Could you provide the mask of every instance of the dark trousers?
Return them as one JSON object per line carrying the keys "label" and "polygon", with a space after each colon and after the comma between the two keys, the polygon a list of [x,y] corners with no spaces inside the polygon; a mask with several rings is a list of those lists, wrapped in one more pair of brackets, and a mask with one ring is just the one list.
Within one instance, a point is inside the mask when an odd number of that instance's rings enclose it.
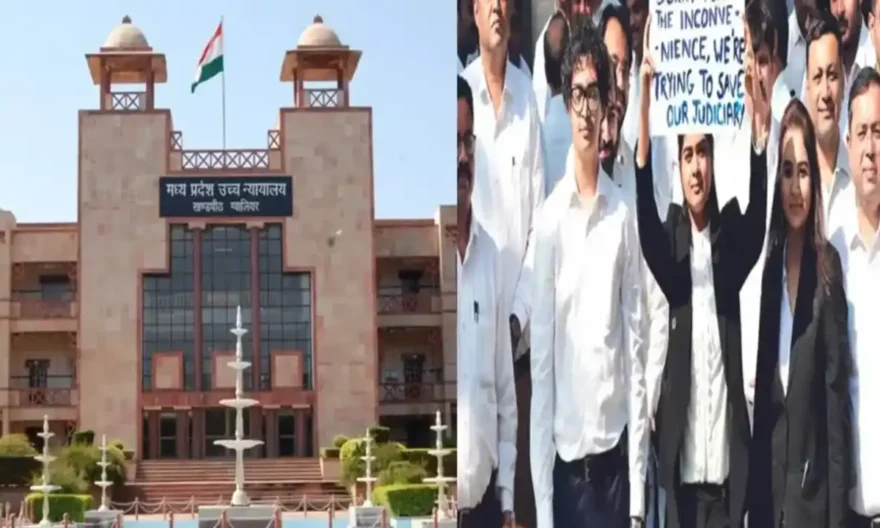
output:
{"label": "dark trousers", "polygon": [[681,528],[730,528],[729,508],[727,500],[726,485],[698,484],[690,484],[682,483],[677,493],[680,522]]}
{"label": "dark trousers", "polygon": [[874,517],[875,518],[864,517],[854,512],[851,515],[851,519],[848,525],[851,528],[876,528],[880,527],[880,516]]}
{"label": "dark trousers", "polygon": [[601,454],[588,456],[568,463],[557,456],[553,472],[553,506],[554,528],[626,528],[629,524],[629,497],[628,462],[626,456],[626,433],[624,433],[616,447],[609,451]]}
{"label": "dark trousers", "polygon": [[529,355],[528,353],[514,364],[519,427],[517,433],[517,454],[514,488],[514,511],[517,525],[524,528],[536,528],[536,520],[535,501],[530,470],[529,451],[530,453],[529,436],[531,385]]}
{"label": "dark trousers", "polygon": [[497,472],[493,471],[489,484],[481,500],[475,507],[458,511],[458,528],[466,528],[501,527],[502,523],[502,515],[501,504],[496,489],[496,480]]}

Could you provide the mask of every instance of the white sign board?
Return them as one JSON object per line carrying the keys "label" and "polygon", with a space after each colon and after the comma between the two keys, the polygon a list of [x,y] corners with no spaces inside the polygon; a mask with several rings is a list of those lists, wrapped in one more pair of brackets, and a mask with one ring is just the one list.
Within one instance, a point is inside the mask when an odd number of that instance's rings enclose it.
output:
{"label": "white sign board", "polygon": [[743,24],[744,0],[651,0],[650,46],[655,68],[650,119],[652,134],[659,135],[686,133],[714,133],[727,131],[740,126],[745,114],[745,78],[743,68],[745,56],[744,28]]}

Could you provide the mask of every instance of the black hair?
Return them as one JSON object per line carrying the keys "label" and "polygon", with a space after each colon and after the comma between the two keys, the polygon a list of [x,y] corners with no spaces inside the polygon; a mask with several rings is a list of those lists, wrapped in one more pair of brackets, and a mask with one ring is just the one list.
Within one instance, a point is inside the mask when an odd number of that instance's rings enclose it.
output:
{"label": "black hair", "polygon": [[564,53],[561,70],[563,99],[567,108],[570,107],[572,92],[571,81],[580,60],[585,57],[589,59],[595,68],[601,104],[603,108],[607,106],[612,85],[608,55],[602,36],[594,24],[591,17],[586,15],[579,15],[571,22],[569,40]]}
{"label": "black hair", "polygon": [[624,34],[627,51],[625,59],[628,66],[627,71],[628,75],[632,66],[631,61],[631,57],[633,53],[633,41],[632,34],[630,30],[630,21],[629,10],[624,4],[608,4],[603,10],[600,25],[600,31],[604,40],[604,37],[608,24],[612,19],[616,19],[621,26]]}
{"label": "black hair", "polygon": [[777,0],[750,0],[746,7],[746,17],[752,41],[752,51],[757,53],[761,46],[766,45],[768,49],[780,62],[782,69],[786,68],[788,61],[788,15],[785,3]]}
{"label": "black hair", "polygon": [[874,13],[875,6],[876,4],[875,0],[860,0],[860,9],[863,19],[864,24],[867,25],[869,17]]}
{"label": "black hair", "polygon": [[807,20],[805,38],[807,46],[806,63],[809,67],[809,50],[813,43],[828,35],[833,35],[838,45],[839,49],[842,49],[842,34],[838,20],[827,10],[822,10],[814,9],[809,12]]}
{"label": "black hair", "polygon": [[821,285],[828,292],[830,288],[830,264],[827,259],[823,209],[822,187],[814,128],[806,106],[798,99],[794,98],[788,104],[780,121],[780,131],[776,172],[774,178],[774,197],[771,205],[770,218],[767,234],[768,255],[772,250],[784,247],[787,235],[788,227],[784,214],[781,194],[782,170],[784,160],[785,136],[790,129],[798,129],[802,132],[810,173],[810,207],[805,225],[806,233],[804,241],[805,247],[809,245],[815,253],[817,273]]}
{"label": "black hair", "polygon": [[867,92],[872,86],[876,86],[880,87],[880,75],[873,67],[863,67],[857,73],[853,79],[847,102],[848,120],[847,127],[849,128],[852,123],[853,114],[852,110],[853,102],[857,97]]}
{"label": "black hair", "polygon": [[547,28],[556,23],[562,23],[562,28],[560,38],[560,48],[558,54],[554,54],[549,39],[549,31],[545,32],[543,40],[545,63],[544,65],[547,84],[555,90],[560,92],[562,83],[561,76],[561,69],[562,57],[568,44],[569,38],[569,25],[564,15],[560,12],[556,12],[551,18]]}
{"label": "black hair", "polygon": [[460,100],[464,99],[468,106],[471,118],[473,121],[474,115],[474,105],[472,91],[468,82],[460,75],[458,75],[458,94],[457,99]]}

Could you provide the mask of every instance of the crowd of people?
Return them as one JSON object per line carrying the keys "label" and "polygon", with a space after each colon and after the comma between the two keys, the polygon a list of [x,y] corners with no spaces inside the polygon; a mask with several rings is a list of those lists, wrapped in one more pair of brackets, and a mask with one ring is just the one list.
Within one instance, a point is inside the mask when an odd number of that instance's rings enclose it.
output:
{"label": "crowd of people", "polygon": [[880,452],[871,448],[880,437],[880,241],[880,2],[869,0],[744,0],[744,117],[739,128],[719,133],[652,134],[650,121],[654,73],[663,67],[652,53],[650,0],[559,0],[538,37],[531,69],[522,55],[522,2],[511,0],[459,0],[457,320],[457,422],[459,527],[551,528],[880,527]]}

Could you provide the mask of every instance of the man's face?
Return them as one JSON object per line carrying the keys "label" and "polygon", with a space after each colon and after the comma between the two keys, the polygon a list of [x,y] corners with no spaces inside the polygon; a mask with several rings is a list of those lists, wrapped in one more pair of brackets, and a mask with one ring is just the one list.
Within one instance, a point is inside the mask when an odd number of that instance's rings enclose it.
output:
{"label": "man's face", "polygon": [[510,0],[474,0],[474,16],[479,35],[480,46],[490,50],[506,50],[510,27]]}
{"label": "man's face", "polygon": [[858,201],[871,208],[880,207],[880,176],[878,176],[878,162],[880,155],[880,88],[875,84],[852,101],[851,118],[847,143],[852,179]]}
{"label": "man's face", "polygon": [[[761,96],[763,101],[770,101],[772,98],[772,90],[781,69],[781,64],[771,52],[767,43],[762,43],[754,55],[753,78],[754,87],[761,92],[757,95]],[[764,106],[768,115],[762,116],[769,120],[770,104]]]}
{"label": "man's face", "polygon": [[592,58],[583,55],[576,62],[573,68],[571,83],[571,96],[568,109],[572,128],[572,143],[576,153],[583,154],[587,153],[597,157],[600,135],[600,130],[605,110],[602,108],[597,74]]}
{"label": "man's face", "polygon": [[592,16],[598,10],[602,3],[602,0],[570,0],[570,15],[573,20],[576,16],[583,15],[588,15]]}
{"label": "man's face", "polygon": [[474,147],[473,120],[470,108],[466,100],[459,98],[457,102],[457,199],[459,207],[466,207],[470,205],[471,194],[473,186],[474,172]]}
{"label": "man's face", "polygon": [[610,18],[605,28],[604,41],[609,57],[612,70],[614,74],[614,83],[618,93],[617,94],[623,101],[627,101],[629,92],[629,71],[631,58],[631,54],[627,46],[625,30],[616,18]]}
{"label": "man's face", "polygon": [[684,197],[689,209],[695,213],[701,213],[706,207],[713,183],[712,162],[712,155],[710,150],[708,137],[704,134],[689,134],[684,136],[680,156],[680,176]]}
{"label": "man's face", "polygon": [[630,16],[630,26],[628,30],[632,36],[633,46],[635,53],[640,57],[643,44],[644,29],[648,13],[648,4],[647,0],[627,0],[626,3]]}
{"label": "man's face", "polygon": [[880,1],[875,2],[873,11],[868,16],[866,21],[869,35],[874,46],[876,53],[880,54],[880,28],[880,5]]}
{"label": "man's face", "polygon": [[609,174],[613,174],[613,167],[619,149],[620,133],[623,121],[624,111],[625,105],[621,103],[621,94],[616,90],[612,90],[612,94],[601,125],[600,135],[599,152],[600,161],[603,167]]}
{"label": "man's face", "polygon": [[839,20],[844,47],[848,47],[857,43],[857,39],[859,35],[861,22],[861,17],[859,11],[858,0],[830,0],[831,13]]}
{"label": "man's face", "polygon": [[839,129],[840,107],[842,98],[843,86],[839,48],[836,38],[832,35],[828,34],[813,42],[808,50],[807,91],[807,102],[817,137],[819,141],[830,139]]}

